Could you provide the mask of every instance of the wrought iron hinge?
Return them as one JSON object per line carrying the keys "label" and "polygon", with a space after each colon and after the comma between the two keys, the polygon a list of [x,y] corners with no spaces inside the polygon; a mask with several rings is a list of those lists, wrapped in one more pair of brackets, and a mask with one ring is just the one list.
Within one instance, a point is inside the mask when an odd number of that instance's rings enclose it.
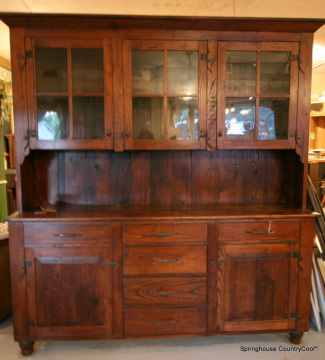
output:
{"label": "wrought iron hinge", "polygon": [[216,54],[213,58],[209,59],[209,53],[205,54],[201,54],[201,60],[203,60],[207,62],[207,68],[212,74],[212,68],[214,63],[217,59],[217,55]]}
{"label": "wrought iron hinge", "polygon": [[305,74],[300,65],[304,62],[300,59],[300,54],[297,55],[293,55],[292,58],[293,61],[298,61],[299,70],[304,74]]}
{"label": "wrought iron hinge", "polygon": [[297,137],[295,138],[300,139],[300,137],[296,131],[290,131],[289,135],[291,136],[289,137]]}
{"label": "wrought iron hinge", "polygon": [[28,328],[30,326],[34,326],[35,324],[36,323],[32,320],[28,320],[25,326],[25,328]]}
{"label": "wrought iron hinge", "polygon": [[221,259],[219,260],[217,260],[211,261],[211,264],[216,265],[220,263],[225,264],[225,260]]}
{"label": "wrought iron hinge", "polygon": [[300,257],[300,252],[295,252],[297,253],[293,253],[293,258],[297,258],[299,262],[300,261],[303,259]]}
{"label": "wrought iron hinge", "polygon": [[113,267],[121,265],[115,262],[111,262],[108,260],[106,260],[106,264],[107,268],[109,266],[113,266]]}
{"label": "wrought iron hinge", "polygon": [[28,260],[24,261],[24,262],[21,267],[23,269],[25,270],[23,271],[26,271],[26,267],[28,266],[31,267],[32,265],[32,260]]}
{"label": "wrought iron hinge", "polygon": [[32,130],[30,131],[28,131],[28,137],[36,137],[36,131]]}
{"label": "wrought iron hinge", "polygon": [[296,313],[292,312],[291,314],[290,312],[290,318],[293,318],[300,319],[300,316],[299,318],[298,313]]}

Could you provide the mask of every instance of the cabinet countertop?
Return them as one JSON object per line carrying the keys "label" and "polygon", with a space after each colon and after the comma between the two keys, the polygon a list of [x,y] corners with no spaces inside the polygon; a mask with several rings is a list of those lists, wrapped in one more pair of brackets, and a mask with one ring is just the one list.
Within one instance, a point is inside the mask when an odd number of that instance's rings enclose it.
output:
{"label": "cabinet countertop", "polygon": [[165,205],[73,205],[61,204],[55,207],[56,212],[48,213],[36,212],[32,212],[15,213],[8,218],[9,221],[81,221],[89,220],[94,221],[160,221],[213,220],[252,219],[275,218],[273,219],[308,217],[316,217],[320,214],[307,209],[301,209],[285,203],[222,203],[214,204],[187,204]]}

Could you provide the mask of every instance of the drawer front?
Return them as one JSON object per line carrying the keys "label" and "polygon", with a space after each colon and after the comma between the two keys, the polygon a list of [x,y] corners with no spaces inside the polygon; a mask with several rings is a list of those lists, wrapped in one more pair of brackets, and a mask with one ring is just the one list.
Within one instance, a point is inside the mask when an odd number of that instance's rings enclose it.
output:
{"label": "drawer front", "polygon": [[24,239],[26,244],[31,243],[78,243],[108,243],[112,242],[112,237],[111,226],[91,223],[92,224],[82,224],[44,223],[39,223],[37,224],[26,224],[24,227]]}
{"label": "drawer front", "polygon": [[131,275],[135,276],[144,275],[169,274],[175,275],[176,274],[205,274],[207,270],[207,247],[202,245],[203,246],[152,246],[124,247],[123,266],[124,275]]}
{"label": "drawer front", "polygon": [[193,305],[204,304],[206,301],[207,286],[205,277],[188,277],[180,278],[176,277],[174,278],[147,278],[143,279],[135,278],[130,278],[124,279],[123,283],[124,305],[159,305],[159,304],[180,306],[184,304]]}
{"label": "drawer front", "polygon": [[126,309],[124,312],[124,320],[125,318],[124,326],[125,336],[130,337],[141,336],[164,335],[200,334],[204,335],[206,331],[206,308],[166,308],[164,309],[160,308],[158,309],[148,309],[144,310],[134,309]]}
{"label": "drawer front", "polygon": [[222,223],[218,223],[218,237],[219,241],[261,240],[270,240],[275,239],[283,240],[288,239],[292,240],[300,238],[300,227],[301,223],[298,221],[262,221],[258,222],[244,222]]}
{"label": "drawer front", "polygon": [[207,242],[207,224],[155,224],[151,225],[148,224],[144,225],[129,225],[123,226],[123,243],[133,245],[141,243],[148,243],[157,242],[161,243],[172,242],[196,242],[200,241]]}

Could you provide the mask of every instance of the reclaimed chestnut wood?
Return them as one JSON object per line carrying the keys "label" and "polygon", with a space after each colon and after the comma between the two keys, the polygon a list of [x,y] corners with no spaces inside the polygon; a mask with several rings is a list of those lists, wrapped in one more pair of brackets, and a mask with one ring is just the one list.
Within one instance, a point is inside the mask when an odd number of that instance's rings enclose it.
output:
{"label": "reclaimed chestnut wood", "polygon": [[[324,20],[213,18],[15,14],[0,14],[0,19],[10,26],[15,119],[18,212],[10,217],[10,258],[14,320],[14,335],[23,355],[31,354],[35,340],[98,339],[177,336],[192,336],[279,332],[288,332],[292,342],[298,343],[309,325],[311,260],[315,213],[306,209],[307,198],[308,138],[312,43],[313,33],[323,24]],[[198,139],[184,141],[168,140],[164,129],[165,140],[132,140],[132,49],[151,50],[159,45],[166,50],[196,50],[198,55],[198,95]],[[290,100],[287,139],[231,141],[224,134],[226,96],[242,96],[226,93],[226,49],[290,52],[290,93],[274,96]],[[67,52],[67,93],[37,92],[35,50],[38,46],[48,48],[63,47]],[[69,104],[69,135],[68,139],[38,140],[37,96],[66,96]],[[73,93],[72,48],[103,50],[104,91],[89,93]],[[74,139],[73,134],[74,97],[104,97],[104,133],[101,139]],[[177,97],[185,94],[167,94],[165,85],[164,100],[165,110],[168,96]],[[92,125],[92,115],[88,114],[88,121],[82,125]],[[260,97],[259,89],[251,96]],[[168,78],[166,67],[162,76]]]}

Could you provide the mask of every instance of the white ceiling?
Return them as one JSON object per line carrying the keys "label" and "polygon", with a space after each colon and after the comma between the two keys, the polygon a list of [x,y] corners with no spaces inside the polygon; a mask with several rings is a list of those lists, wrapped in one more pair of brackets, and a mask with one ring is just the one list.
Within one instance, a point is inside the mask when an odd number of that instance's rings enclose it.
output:
{"label": "white ceiling", "polygon": [[[46,0],[0,0],[0,12],[39,13],[71,13],[141,15],[156,15],[219,16],[256,17],[309,18],[321,18],[325,19],[325,0],[320,0],[274,0],[231,0],[192,0],[169,2],[171,1],[143,0],[134,1],[130,0],[58,0],[54,1]],[[325,25],[315,33],[313,60],[313,72],[319,74],[325,74]],[[0,56],[8,60],[10,59],[9,31],[7,26],[0,21]]]}

